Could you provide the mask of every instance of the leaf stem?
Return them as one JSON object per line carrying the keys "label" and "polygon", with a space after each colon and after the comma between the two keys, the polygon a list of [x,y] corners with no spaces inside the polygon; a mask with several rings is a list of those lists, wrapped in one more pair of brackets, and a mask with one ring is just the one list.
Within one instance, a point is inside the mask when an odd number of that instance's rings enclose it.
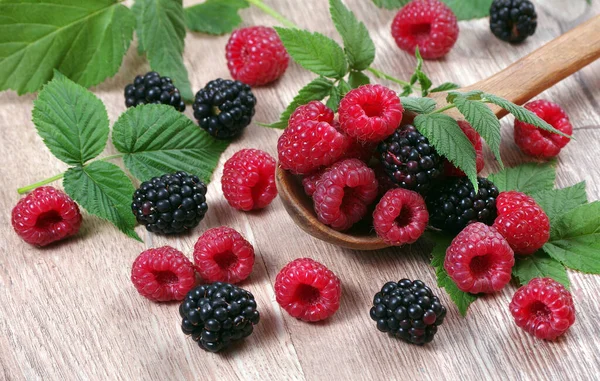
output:
{"label": "leaf stem", "polygon": [[64,173],[65,172],[61,173],[46,179],[27,186],[17,189],[18,194],[24,194],[36,188],[50,183],[58,180],[64,177]]}
{"label": "leaf stem", "polygon": [[123,157],[126,154],[120,153],[119,154],[115,154],[111,155],[101,158],[97,159],[97,161],[106,161],[114,159]]}
{"label": "leaf stem", "polygon": [[410,83],[399,79],[394,77],[375,68],[371,67],[370,66],[367,70],[373,74],[378,78],[382,79],[386,79],[403,86],[410,86]]}
{"label": "leaf stem", "polygon": [[457,106],[454,104],[450,104],[443,107],[431,112],[430,114],[436,114],[441,113],[447,110],[455,108]]}
{"label": "leaf stem", "polygon": [[255,6],[260,9],[264,12],[277,20],[287,28],[300,29],[298,26],[266,4],[261,0],[245,0],[250,4]]}

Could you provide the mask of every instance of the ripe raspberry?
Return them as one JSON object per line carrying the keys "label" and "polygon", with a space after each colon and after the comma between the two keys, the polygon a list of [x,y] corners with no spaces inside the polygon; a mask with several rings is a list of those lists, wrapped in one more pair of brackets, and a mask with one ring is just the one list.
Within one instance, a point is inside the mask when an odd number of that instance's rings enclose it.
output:
{"label": "ripe raspberry", "polygon": [[317,184],[316,190],[313,196],[315,210],[319,220],[323,223],[330,226],[334,229],[341,231],[349,229],[353,224],[359,221],[366,215],[368,206],[372,203],[377,196],[378,190],[378,184],[373,171],[362,162],[356,159],[347,159],[335,164],[326,170]]}
{"label": "ripe raspberry", "polygon": [[455,237],[446,252],[444,267],[460,290],[474,294],[481,293],[490,293],[501,290],[511,279],[511,273],[514,262],[514,254],[508,243],[496,229],[480,222],[476,222],[469,225]]}
{"label": "ripe raspberry", "polygon": [[326,106],[326,105],[319,101],[312,101],[307,104],[300,106],[293,112],[288,121],[288,125],[295,125],[305,121],[312,121],[325,122],[333,125],[334,119],[334,112]]}
{"label": "ripe raspberry", "polygon": [[265,152],[254,149],[243,149],[234,154],[224,165],[223,175],[221,180],[223,195],[231,206],[237,209],[247,211],[263,208],[270,204],[277,194],[277,190],[275,182],[275,169],[276,163],[275,159]]}
{"label": "ripe raspberry", "polygon": [[[524,153],[531,156],[545,158],[549,158],[557,156],[563,147],[570,142],[569,138],[544,130],[538,128],[530,124],[515,120],[514,129],[514,134],[515,142]],[[567,115],[559,105],[545,100],[539,100],[527,103],[524,107],[531,111],[558,130],[568,135],[573,134],[573,128]]]}
{"label": "ripe raspberry", "polygon": [[518,289],[513,298],[509,306],[512,315],[517,325],[529,333],[540,339],[553,340],[567,331],[570,326],[572,326],[575,320],[575,310],[572,297],[568,290],[561,284],[549,278],[535,278],[526,285]]}
{"label": "ripe raspberry", "polygon": [[193,255],[196,268],[203,280],[209,283],[216,282],[225,282],[234,284],[244,280],[251,274],[255,259],[255,255],[253,247],[243,236],[233,229],[223,226],[207,230],[201,235],[195,245]]}
{"label": "ripe raspberry", "polygon": [[302,182],[305,193],[310,197],[312,197],[315,191],[316,191],[317,183],[320,179],[324,171],[318,171],[308,175],[307,175],[302,178]]}
{"label": "ripe raspberry", "polygon": [[[458,121],[458,125],[465,134],[475,149],[476,153],[476,167],[477,173],[481,172],[485,165],[483,153],[483,146],[481,138],[479,134],[471,126],[467,121],[461,121]],[[454,166],[451,162],[444,158],[444,172],[445,176],[462,177],[466,176],[464,172]]]}
{"label": "ripe raspberry", "polygon": [[443,3],[437,0],[414,0],[403,7],[397,14],[392,24],[392,34],[399,48],[408,52],[414,55],[417,45],[421,54],[424,59],[435,59],[440,58],[447,54],[452,48],[458,39],[459,30],[457,18],[451,9]]}
{"label": "ripe raspberry", "polygon": [[520,192],[510,191],[510,192],[501,192],[497,199],[497,210],[498,216],[495,220],[493,225],[506,239],[516,254],[525,255],[529,255],[534,253],[538,250],[548,241],[550,233],[550,227],[549,218],[540,206],[536,203],[534,199]]}
{"label": "ripe raspberry", "polygon": [[384,139],[393,133],[400,124],[404,110],[397,94],[393,91],[381,85],[364,85],[352,90],[341,100],[338,112],[339,114],[340,128],[348,135],[357,139],[361,142],[378,142]]}
{"label": "ripe raspberry", "polygon": [[403,189],[395,189],[387,192],[379,202],[373,214],[373,225],[377,235],[390,245],[399,245],[414,243],[422,235],[426,228],[429,220],[429,216],[424,199],[418,193]]}
{"label": "ripe raspberry", "polygon": [[287,264],[277,275],[275,285],[276,299],[280,306],[293,317],[306,321],[313,322],[323,320],[331,316],[338,310],[341,296],[341,284],[339,279],[335,274],[322,264],[309,258],[299,258]]}
{"label": "ripe raspberry", "polygon": [[23,240],[32,245],[45,246],[53,242],[64,239],[77,233],[80,227],[82,219],[78,206],[67,194],[50,186],[38,187],[25,197],[19,201],[12,211],[12,225],[15,231]]}
{"label": "ripe raspberry", "polygon": [[160,247],[160,248],[144,250],[136,259],[133,264],[131,272],[131,280],[139,293],[143,296],[154,301],[164,301],[183,300],[185,296],[194,286],[196,282],[194,267],[190,260],[181,252],[169,246]]}
{"label": "ripe raspberry", "polygon": [[226,57],[229,70],[233,78],[252,86],[258,86],[267,84],[276,80],[283,75],[288,66],[289,60],[289,56],[277,33],[273,28],[261,26],[255,26],[235,30],[232,34],[226,46]]}

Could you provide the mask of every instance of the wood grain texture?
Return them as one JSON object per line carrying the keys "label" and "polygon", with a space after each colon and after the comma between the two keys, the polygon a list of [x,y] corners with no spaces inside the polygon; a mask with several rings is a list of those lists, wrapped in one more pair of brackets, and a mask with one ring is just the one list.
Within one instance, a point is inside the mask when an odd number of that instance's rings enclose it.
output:
{"label": "wood grain texture", "polygon": [[[473,305],[466,318],[461,318],[443,290],[436,287],[433,269],[428,266],[427,248],[419,244],[367,253],[339,248],[308,236],[293,223],[278,198],[264,212],[242,213],[229,208],[220,191],[221,164],[209,189],[210,210],[202,224],[187,236],[172,238],[152,236],[139,227],[135,230],[146,240],[144,244],[128,239],[106,222],[86,215],[78,237],[44,250],[29,247],[16,236],[10,226],[10,211],[19,198],[15,189],[66,169],[46,150],[31,121],[33,95],[18,97],[13,91],[0,93],[0,173],[4,183],[0,190],[0,231],[2,236],[0,270],[0,380],[189,380],[193,379],[226,380],[244,379],[279,380],[372,379],[463,380],[467,379],[532,380],[595,380],[600,373],[599,277],[569,272],[578,318],[568,334],[555,343],[540,342],[514,326],[507,307],[516,285],[512,284],[497,295],[482,298]],[[258,259],[252,276],[241,285],[255,293],[262,318],[254,334],[234,350],[217,356],[204,352],[180,332],[177,304],[154,304],[139,296],[129,281],[131,263],[142,249],[169,244],[191,255],[193,244],[202,231],[218,225],[228,225],[240,231],[255,247]],[[461,23],[461,36],[455,48],[445,59],[424,64],[435,83],[451,81],[467,85],[487,77],[600,12],[597,0],[588,8],[583,1],[544,0],[536,2],[539,15],[539,31],[523,45],[512,46],[495,39],[488,30],[488,20]],[[600,200],[600,62],[596,62],[541,95],[562,105],[574,121],[576,140],[560,154],[557,185],[561,188],[586,179],[589,199]],[[423,279],[450,306],[449,315],[432,344],[422,348],[410,346],[378,333],[368,315],[371,298],[382,283],[404,277]],[[272,286],[277,273],[288,261],[307,255],[325,264],[343,280],[343,297],[340,310],[332,319],[319,324],[307,324],[291,318],[276,305]],[[413,71],[414,59],[397,49],[388,31],[394,12],[379,10],[368,0],[345,0],[349,6],[364,19],[377,45],[376,67],[406,79]],[[229,77],[223,53],[228,36],[213,37],[190,33],[186,38],[185,63],[195,90],[215,77]],[[284,77],[273,86],[255,90],[260,102],[254,121],[273,122],[300,87],[314,76],[293,63]],[[125,110],[122,89],[136,74],[148,71],[147,61],[139,57],[132,46],[118,75],[92,90],[105,102],[112,122]],[[296,23],[339,39],[328,17],[326,1],[266,0]],[[275,156],[278,131],[253,125],[225,152],[220,164],[238,150],[247,147],[260,148]],[[508,166],[528,160],[514,145],[510,118],[504,118],[502,156]],[[275,25],[273,20],[254,9],[243,10],[244,25]],[[487,173],[498,169],[491,154],[486,151]],[[115,153],[111,146],[104,154]]]}

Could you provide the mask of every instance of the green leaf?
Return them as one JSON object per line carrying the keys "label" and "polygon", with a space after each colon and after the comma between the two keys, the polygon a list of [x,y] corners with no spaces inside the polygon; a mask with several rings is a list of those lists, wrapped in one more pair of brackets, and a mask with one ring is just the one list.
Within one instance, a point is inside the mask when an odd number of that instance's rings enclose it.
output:
{"label": "green leaf", "polygon": [[494,183],[501,192],[513,190],[529,194],[533,194],[540,191],[553,189],[556,176],[555,161],[540,163],[527,163],[514,167],[505,169],[497,173],[489,175],[488,179]]}
{"label": "green leaf", "polygon": [[326,106],[333,110],[335,112],[337,112],[341,98],[342,98],[339,88],[334,86],[335,87],[332,87],[330,91],[329,98],[326,103]]}
{"label": "green leaf", "polygon": [[90,213],[111,222],[127,235],[137,240],[142,241],[134,230],[136,220],[131,210],[132,196],[135,190],[131,181],[119,167],[113,164],[102,161],[95,161],[86,166],[70,168],[65,174],[63,183],[66,193]]}
{"label": "green leaf", "polygon": [[460,20],[468,20],[481,18],[489,16],[490,8],[493,0],[441,0],[444,2],[452,9],[459,21]]}
{"label": "green leaf", "polygon": [[409,3],[412,0],[373,0],[376,6],[392,10],[400,8]]}
{"label": "green leaf", "polygon": [[201,129],[187,117],[170,106],[166,105],[144,105],[129,109],[119,117],[113,128],[113,143],[117,150],[125,154],[124,161],[126,166],[136,178],[142,181],[171,172],[182,171],[197,175],[206,183],[208,183],[222,153],[227,147],[229,142],[215,139]]}
{"label": "green leaf", "polygon": [[238,13],[240,9],[249,7],[249,4],[243,0],[208,0],[203,3],[185,8],[186,24],[189,29],[193,31],[217,35],[233,32],[231,31],[241,24],[242,20]]}
{"label": "green leaf", "polygon": [[109,132],[109,122],[107,112],[103,103],[91,92],[57,72],[55,78],[45,86],[35,101],[32,114],[34,123],[39,134],[48,148],[57,158],[70,165],[82,165],[89,160],[99,155],[105,148]]}
{"label": "green leaf", "polygon": [[586,273],[600,274],[600,200],[592,203],[582,205],[564,214],[555,220],[555,223],[552,229],[550,241],[544,245],[543,249],[546,253],[566,266],[573,269]]}
{"label": "green leaf", "polygon": [[185,15],[181,0],[136,0],[137,16],[136,34],[141,42],[141,46],[148,59],[151,69],[158,72],[163,76],[167,76],[171,78],[185,100],[192,101],[193,96],[187,70],[183,62],[184,40],[186,33]]}
{"label": "green leaf", "polygon": [[353,89],[352,88],[349,84],[348,82],[343,79],[339,81],[338,86],[339,91],[342,98],[349,92]]}
{"label": "green leaf", "polygon": [[570,187],[559,189],[549,189],[536,192],[531,195],[542,208],[548,216],[552,226],[557,218],[581,205],[587,203],[586,185],[585,182],[581,182]]}
{"label": "green leaf", "polygon": [[463,92],[458,92],[450,91],[446,97],[446,101],[449,103],[454,103],[454,101],[457,97],[461,97],[461,96],[469,100],[478,101],[478,100],[482,100],[483,92],[479,90],[471,90],[473,91]]}
{"label": "green leaf", "polygon": [[398,95],[401,97],[406,97],[412,93],[413,91],[413,90],[412,86],[408,85],[407,85],[403,87],[403,91]]}
{"label": "green leaf", "polygon": [[416,75],[421,88],[421,93],[423,97],[427,96],[432,85],[432,82],[429,78],[425,73],[421,71],[417,71]]}
{"label": "green leaf", "polygon": [[85,87],[93,86],[116,74],[132,39],[135,20],[131,11],[116,0],[48,0],[42,1],[14,0],[10,2],[0,0],[0,90],[13,89],[20,94],[38,91],[41,86],[52,78],[54,69],[58,70],[74,81]]}
{"label": "green leaf", "polygon": [[420,114],[426,114],[432,112],[436,107],[436,101],[430,98],[406,97],[400,97],[401,103],[405,110],[414,112]]}
{"label": "green leaf", "polygon": [[564,266],[558,261],[550,257],[542,251],[539,251],[532,255],[521,257],[517,257],[512,272],[513,276],[518,279],[520,285],[526,285],[531,279],[542,277],[549,277],[569,288],[570,284],[567,272]]}
{"label": "green leaf", "polygon": [[368,76],[361,72],[351,71],[353,72],[350,72],[348,80],[349,84],[352,88],[357,88],[363,85],[370,84],[370,80]]}
{"label": "green leaf", "polygon": [[344,77],[348,71],[348,66],[344,52],[337,42],[319,33],[313,33],[303,30],[275,27],[286,49],[292,58],[299,64],[306,69],[322,76],[339,79]]}
{"label": "green leaf", "polygon": [[430,90],[431,93],[442,92],[456,89],[460,88],[460,86],[454,83],[449,82],[445,82],[438,86],[433,89]]}
{"label": "green leaf", "polygon": [[367,69],[371,64],[375,57],[375,46],[365,25],[357,19],[353,12],[348,9],[340,0],[329,0],[330,11],[333,22],[344,42],[344,48],[348,62],[350,68],[359,71]]}
{"label": "green leaf", "polygon": [[416,117],[414,121],[416,127],[429,141],[436,149],[438,153],[444,156],[458,168],[462,170],[473,184],[476,192],[478,188],[476,165],[476,153],[474,148],[455,120],[449,116],[444,114],[421,114]]}

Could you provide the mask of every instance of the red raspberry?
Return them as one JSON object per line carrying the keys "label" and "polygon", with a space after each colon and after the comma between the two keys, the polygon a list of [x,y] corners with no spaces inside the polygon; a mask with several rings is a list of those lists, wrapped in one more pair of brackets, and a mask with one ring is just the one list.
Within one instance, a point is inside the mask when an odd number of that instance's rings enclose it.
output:
{"label": "red raspberry", "polygon": [[361,142],[378,142],[384,139],[393,133],[399,127],[403,114],[403,107],[397,94],[393,91],[381,85],[364,85],[352,90],[341,100],[338,112],[339,114],[340,128],[348,135],[357,139]]}
{"label": "red raspberry", "polygon": [[453,240],[446,252],[444,267],[449,275],[457,285],[460,290],[471,293],[490,293],[501,290],[511,279],[511,271],[514,264],[514,253],[506,240],[496,229],[480,222],[476,222],[469,225],[460,232]]}
{"label": "red raspberry", "polygon": [[[476,167],[477,173],[481,172],[485,165],[483,153],[483,146],[481,138],[478,132],[474,129],[471,126],[467,121],[461,121],[458,121],[458,125],[465,134],[475,149],[476,153]],[[462,177],[466,176],[464,172],[454,166],[451,162],[444,158],[444,172],[445,176]]]}
{"label": "red raspberry", "polygon": [[317,171],[312,174],[304,176],[302,179],[302,183],[304,188],[305,193],[310,197],[312,197],[315,191],[316,191],[317,183],[320,179],[324,171]]}
{"label": "red raspberry", "polygon": [[305,121],[312,121],[325,122],[329,124],[333,125],[334,121],[334,112],[326,106],[326,105],[319,101],[312,101],[307,104],[297,107],[290,117],[287,125],[295,125]]}
{"label": "red raspberry", "polygon": [[78,205],[67,195],[61,191],[49,186],[38,187],[25,197],[19,201],[12,211],[12,225],[15,231],[23,240],[32,245],[45,246],[53,242],[64,239],[77,233],[80,227],[82,219]]}
{"label": "red raspberry", "polygon": [[169,246],[165,246],[154,249],[149,249],[140,253],[133,264],[131,272],[131,280],[139,293],[143,296],[154,301],[164,301],[183,300],[188,292],[193,288],[196,283],[196,279],[194,267],[190,260],[181,252]]}
{"label": "red raspberry", "polygon": [[516,254],[525,255],[529,255],[534,253],[538,250],[548,241],[550,233],[550,225],[549,218],[540,206],[536,203],[534,199],[522,193],[514,191],[501,192],[496,201],[497,211],[498,215],[493,225],[506,239]]}
{"label": "red raspberry", "polygon": [[366,215],[368,206],[372,203],[377,196],[378,190],[378,184],[374,172],[358,159],[347,159],[335,164],[326,170],[317,184],[316,190],[313,196],[315,210],[319,220],[337,230],[341,231],[349,229],[352,225],[360,220]]}
{"label": "red raspberry", "polygon": [[[514,134],[515,142],[524,153],[531,156],[545,158],[549,158],[557,156],[563,147],[569,143],[570,139],[566,137],[544,130],[515,119],[514,130]],[[573,128],[567,115],[559,105],[545,100],[538,100],[526,104],[524,107],[531,111],[558,130],[568,135],[573,134]]]}
{"label": "red raspberry", "polygon": [[387,192],[379,202],[373,214],[373,225],[377,235],[383,239],[388,244],[398,246],[413,243],[422,235],[426,228],[429,220],[429,216],[424,199],[417,193],[409,190],[401,189],[394,189]]}
{"label": "red raspberry", "polygon": [[247,211],[263,208],[270,204],[277,194],[277,190],[275,180],[275,169],[276,163],[275,159],[265,152],[255,149],[243,149],[234,154],[224,165],[223,175],[221,180],[223,195],[231,206],[237,209]]}
{"label": "red raspberry", "polygon": [[338,310],[341,296],[341,286],[339,278],[325,266],[309,258],[299,258],[289,263],[278,273],[274,287],[276,295],[276,299],[280,306],[292,316],[301,320],[313,322],[323,320],[331,316]]}
{"label": "red raspberry", "polygon": [[570,326],[572,326],[575,320],[575,310],[572,297],[568,290],[561,284],[549,278],[535,278],[526,285],[518,289],[514,295],[509,306],[512,315],[517,325],[529,333],[540,339],[553,340],[567,331]]}
{"label": "red raspberry", "polygon": [[436,59],[445,56],[452,48],[458,39],[459,29],[457,18],[451,9],[443,3],[437,0],[414,0],[403,7],[397,14],[392,24],[392,34],[399,48],[408,52],[414,55],[417,45],[421,54],[424,59]]}
{"label": "red raspberry", "polygon": [[232,34],[226,46],[226,57],[229,70],[233,78],[251,86],[258,86],[267,84],[276,80],[282,76],[288,67],[289,60],[289,56],[277,33],[273,28],[261,26],[254,26],[235,30]]}
{"label": "red raspberry", "polygon": [[255,255],[253,247],[243,236],[233,229],[225,226],[209,229],[200,236],[194,247],[194,261],[198,272],[204,280],[209,283],[218,282],[223,282],[235,284],[246,279],[251,274],[255,259]]}

